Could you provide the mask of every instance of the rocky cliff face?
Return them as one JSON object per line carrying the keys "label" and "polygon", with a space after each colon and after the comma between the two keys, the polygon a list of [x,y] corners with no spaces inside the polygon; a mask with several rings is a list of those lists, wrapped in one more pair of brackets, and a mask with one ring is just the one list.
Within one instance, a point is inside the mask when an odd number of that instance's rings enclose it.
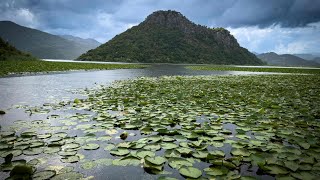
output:
{"label": "rocky cliff face", "polygon": [[115,61],[131,62],[180,63],[202,63],[225,64],[262,64],[261,60],[244,48],[240,47],[236,39],[231,35],[229,31],[223,28],[210,28],[193,23],[179,12],[170,11],[157,11],[148,16],[143,22],[114,37],[113,39],[93,50],[89,51],[78,58],[80,60]]}

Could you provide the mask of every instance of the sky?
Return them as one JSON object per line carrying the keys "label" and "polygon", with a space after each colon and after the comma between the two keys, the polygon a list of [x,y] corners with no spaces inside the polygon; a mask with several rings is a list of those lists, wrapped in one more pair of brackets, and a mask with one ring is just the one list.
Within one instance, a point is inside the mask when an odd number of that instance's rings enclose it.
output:
{"label": "sky", "polygon": [[229,30],[237,39],[240,45],[254,52],[260,53],[273,51],[280,54],[291,53],[320,53],[320,0],[111,0],[20,0],[0,0],[0,20],[9,20],[21,25],[37,29],[54,34],[61,35],[67,34],[85,38],[92,38],[104,43],[131,27],[140,23],[151,13],[158,10],[172,10],[179,11],[189,19],[195,23],[211,27],[223,27]]}

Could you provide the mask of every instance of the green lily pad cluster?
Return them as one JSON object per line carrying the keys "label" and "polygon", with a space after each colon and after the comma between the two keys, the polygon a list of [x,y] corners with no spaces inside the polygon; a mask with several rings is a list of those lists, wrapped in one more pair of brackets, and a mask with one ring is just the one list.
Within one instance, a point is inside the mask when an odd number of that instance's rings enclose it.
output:
{"label": "green lily pad cluster", "polygon": [[[154,78],[140,78],[133,80],[120,81],[109,87],[102,86],[96,89],[86,91],[88,98],[77,101],[73,101],[51,105],[54,110],[62,110],[87,111],[87,114],[76,113],[70,116],[60,116],[53,120],[60,122],[61,126],[50,126],[51,115],[48,121],[40,121],[33,124],[23,121],[16,122],[30,128],[26,131],[15,126],[14,131],[3,131],[0,133],[3,140],[0,146],[0,150],[4,152],[11,152],[15,157],[24,154],[29,156],[46,153],[59,154],[63,163],[81,163],[82,169],[87,170],[99,167],[100,164],[118,166],[141,166],[147,173],[160,175],[160,179],[171,179],[166,171],[173,174],[179,173],[181,178],[252,179],[257,178],[261,175],[283,179],[316,179],[320,177],[320,95],[320,78],[313,75],[265,75],[261,76],[211,76],[183,77],[179,76]],[[102,159],[91,159],[81,156],[79,151],[102,152],[106,154]],[[79,132],[78,136],[74,137],[62,132],[70,129]],[[240,173],[245,166],[255,176],[250,176]],[[39,134],[33,126],[49,130],[45,133]],[[15,131],[22,131],[20,135],[16,135]]]}

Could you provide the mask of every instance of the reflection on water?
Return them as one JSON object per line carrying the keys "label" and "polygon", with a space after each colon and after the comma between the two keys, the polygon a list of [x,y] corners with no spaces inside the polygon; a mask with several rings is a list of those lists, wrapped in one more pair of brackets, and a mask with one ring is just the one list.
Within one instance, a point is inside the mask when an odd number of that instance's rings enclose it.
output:
{"label": "reflection on water", "polygon": [[168,75],[184,75],[182,76],[191,75],[239,75],[262,74],[269,74],[271,73],[257,72],[227,71],[197,71],[185,69],[183,65],[153,65],[148,68],[142,69],[127,69],[113,70],[91,71],[81,71],[47,74],[24,76],[0,78],[0,108],[8,108],[16,104],[24,102],[30,105],[39,105],[48,102],[59,101],[67,99],[82,96],[73,94],[69,91],[76,89],[92,88],[97,84],[109,84],[114,81],[144,76],[151,77],[156,77]]}

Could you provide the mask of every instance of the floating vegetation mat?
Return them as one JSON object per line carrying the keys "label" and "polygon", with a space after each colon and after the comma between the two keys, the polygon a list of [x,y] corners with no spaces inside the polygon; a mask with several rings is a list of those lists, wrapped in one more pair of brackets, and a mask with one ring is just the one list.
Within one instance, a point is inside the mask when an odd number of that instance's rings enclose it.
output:
{"label": "floating vegetation mat", "polygon": [[259,72],[265,72],[284,73],[289,73],[308,74],[320,74],[320,68],[313,67],[307,68],[282,67],[239,67],[235,66],[217,65],[199,65],[195,66],[189,66],[185,67],[188,69],[195,70],[217,71],[240,71]]}
{"label": "floating vegetation mat", "polygon": [[147,67],[147,65],[135,64],[102,64],[88,63],[66,62],[53,62],[38,60],[11,60],[9,61],[0,61],[0,77],[12,74],[36,73],[40,73],[40,72],[44,73],[53,72],[65,71],[76,70],[101,70],[122,69],[132,69],[143,68]]}
{"label": "floating vegetation mat", "polygon": [[86,91],[88,98],[53,104],[46,104],[40,107],[19,106],[32,116],[41,115],[47,117],[40,120],[17,120],[10,126],[2,127],[0,134],[1,138],[0,151],[3,175],[12,179],[23,176],[38,179],[88,179],[92,178],[103,179],[99,174],[110,171],[116,172],[129,167],[137,168],[126,176],[130,179],[139,179],[142,174],[147,174],[149,179],[264,179],[320,179],[320,78],[313,75],[263,75],[261,76],[216,76],[141,78],[134,80],[119,81],[108,87],[102,86]]}

